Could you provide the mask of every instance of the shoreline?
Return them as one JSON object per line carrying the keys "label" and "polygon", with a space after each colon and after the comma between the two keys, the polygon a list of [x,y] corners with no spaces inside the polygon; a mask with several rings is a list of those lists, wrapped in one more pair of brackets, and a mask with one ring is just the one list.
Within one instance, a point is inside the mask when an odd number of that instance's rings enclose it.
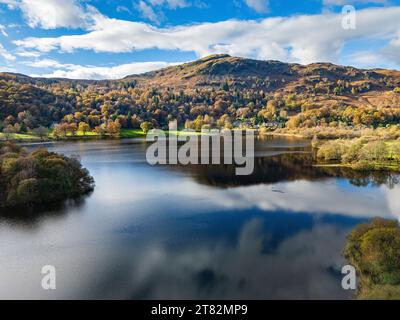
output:
{"label": "shoreline", "polygon": [[384,164],[378,164],[372,168],[369,168],[357,167],[357,163],[353,164],[314,164],[313,167],[328,168],[344,168],[351,169],[357,171],[383,171],[400,173],[400,164],[396,165]]}
{"label": "shoreline", "polygon": [[310,138],[306,136],[306,135],[290,133],[283,133],[271,132],[267,132],[269,133],[261,134],[259,132],[259,136],[278,136],[291,138],[308,139]]}
{"label": "shoreline", "polygon": [[[51,133],[47,138],[42,138],[29,134],[14,134],[16,136],[5,139],[0,132],[0,141],[3,142],[8,141],[20,143],[21,142],[44,142],[57,141],[70,140],[111,139],[116,139],[137,138],[144,137],[147,135],[139,129],[121,129],[120,136],[101,136],[97,134],[91,133],[84,135],[81,132],[74,136],[68,135],[65,137],[54,138]],[[325,136],[319,136],[319,134],[325,135],[323,132],[317,132],[311,135],[307,132],[301,133],[289,133],[272,131],[264,132],[260,132],[260,129],[248,129],[255,131],[256,136],[263,137],[270,137],[272,136],[311,140],[315,135],[321,140],[336,140],[341,139],[348,140],[363,137],[356,131],[352,131],[353,136],[349,133],[345,135],[333,136],[329,133]],[[181,130],[172,132],[177,135],[182,135],[184,131]],[[202,132],[193,132],[192,135],[202,136]],[[231,130],[247,130],[245,129],[235,128]]]}

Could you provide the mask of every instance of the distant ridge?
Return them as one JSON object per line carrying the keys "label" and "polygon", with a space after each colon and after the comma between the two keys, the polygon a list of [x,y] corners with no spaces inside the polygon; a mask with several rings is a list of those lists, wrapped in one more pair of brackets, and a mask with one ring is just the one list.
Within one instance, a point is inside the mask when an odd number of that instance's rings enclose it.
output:
{"label": "distant ridge", "polygon": [[295,92],[301,92],[319,82],[324,83],[341,81],[350,82],[369,82],[374,89],[383,90],[388,82],[393,86],[398,86],[400,82],[400,71],[380,69],[358,69],[354,67],[337,65],[330,63],[314,63],[307,65],[292,63],[285,63],[273,60],[266,61],[234,57],[222,53],[222,55],[212,55],[190,62],[139,75],[126,76],[123,80],[137,82],[137,86],[171,87],[169,88],[192,89],[199,87],[218,87],[223,82],[229,82],[232,86],[243,87],[255,87],[269,91],[273,91],[280,88],[295,88]]}
{"label": "distant ridge", "polygon": [[[38,83],[71,82],[77,83],[106,85],[108,83],[126,82],[140,88],[167,88],[173,90],[194,90],[204,88],[212,88],[217,89],[224,85],[239,89],[254,89],[281,95],[294,94],[313,93],[318,95],[317,100],[324,99],[331,103],[335,103],[339,100],[346,104],[351,103],[358,106],[361,102],[368,104],[370,98],[375,99],[378,92],[390,91],[400,86],[400,71],[381,69],[358,69],[354,67],[337,65],[330,63],[314,63],[307,65],[270,60],[266,61],[236,57],[225,54],[215,54],[191,62],[137,75],[131,75],[119,80],[81,80],[42,78],[33,78],[21,74],[5,73],[0,73],[0,79],[11,80],[34,85]],[[332,91],[336,87],[357,87],[357,97],[346,95],[332,99]],[[360,99],[358,96],[367,92],[375,92],[367,97]],[[398,101],[397,96],[391,100]],[[323,97],[324,93],[331,98]]]}

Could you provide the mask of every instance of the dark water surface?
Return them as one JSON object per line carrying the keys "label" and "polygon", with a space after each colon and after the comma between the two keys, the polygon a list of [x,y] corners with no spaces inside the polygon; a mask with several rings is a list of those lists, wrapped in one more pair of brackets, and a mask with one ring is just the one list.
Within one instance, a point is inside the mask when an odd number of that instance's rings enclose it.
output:
{"label": "dark water surface", "polygon": [[[77,154],[96,180],[96,192],[80,201],[71,201],[59,207],[19,212],[14,210],[0,213],[0,298],[49,298],[84,299],[88,298],[157,299],[348,299],[352,293],[341,290],[341,268],[345,263],[341,256],[346,236],[354,226],[376,216],[397,219],[400,212],[400,190],[396,175],[377,173],[372,175],[356,173],[351,171],[313,167],[308,141],[278,138],[257,141],[255,174],[248,177],[237,177],[232,166],[150,167],[145,160],[145,143],[139,140],[79,142],[50,144],[48,149],[68,155]],[[41,287],[41,268],[45,265],[55,265],[57,272],[57,290],[45,292]]]}

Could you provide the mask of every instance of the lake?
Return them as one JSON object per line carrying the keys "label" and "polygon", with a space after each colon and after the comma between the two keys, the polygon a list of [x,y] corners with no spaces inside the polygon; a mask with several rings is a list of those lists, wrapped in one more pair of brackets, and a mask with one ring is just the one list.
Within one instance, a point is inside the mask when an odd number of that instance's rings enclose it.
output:
{"label": "lake", "polygon": [[[50,150],[68,155],[78,155],[95,179],[96,187],[92,194],[77,201],[69,201],[61,205],[32,210],[3,210],[0,215],[0,299],[317,299],[350,299],[354,293],[341,288],[341,268],[346,264],[341,255],[347,234],[357,225],[375,216],[398,219],[400,214],[400,189],[397,175],[386,173],[367,174],[341,169],[313,167],[309,140],[272,137],[256,140],[255,173],[250,176],[235,176],[234,167],[228,165],[174,166],[149,166],[145,159],[146,143],[140,140],[121,140],[62,142],[46,145]],[[57,273],[57,290],[47,292],[41,288],[41,270],[43,265],[55,265]]]}

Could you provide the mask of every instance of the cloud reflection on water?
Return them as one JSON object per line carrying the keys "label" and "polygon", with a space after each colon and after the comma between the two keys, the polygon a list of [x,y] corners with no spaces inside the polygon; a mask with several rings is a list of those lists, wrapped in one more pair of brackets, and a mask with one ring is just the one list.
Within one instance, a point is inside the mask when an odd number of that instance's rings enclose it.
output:
{"label": "cloud reflection on water", "polygon": [[[59,236],[59,241],[53,238],[54,248],[44,252],[37,246],[29,246],[29,250],[24,254],[24,264],[19,266],[17,257],[10,254],[0,256],[0,280],[2,284],[0,298],[22,298],[26,299],[61,298],[70,299],[74,298],[165,299],[219,299],[223,298],[238,299],[294,299],[327,298],[331,299],[350,297],[340,286],[341,279],[338,273],[343,263],[338,253],[343,245],[346,231],[331,225],[321,224],[317,225],[311,230],[300,232],[282,241],[273,252],[266,253],[262,250],[270,236],[263,231],[262,221],[255,219],[244,224],[238,237],[237,244],[232,246],[222,242],[215,243],[212,247],[201,246],[174,251],[154,243],[143,246],[110,247],[86,235],[82,238],[85,231],[77,229],[69,240],[60,238],[69,236],[63,232]],[[46,292],[40,289],[40,267],[49,261],[57,267],[58,287],[55,292]],[[51,229],[50,235],[55,235],[59,230]],[[39,234],[34,242],[41,243]],[[87,244],[78,244],[74,238]],[[14,250],[22,249],[14,246]]]}

